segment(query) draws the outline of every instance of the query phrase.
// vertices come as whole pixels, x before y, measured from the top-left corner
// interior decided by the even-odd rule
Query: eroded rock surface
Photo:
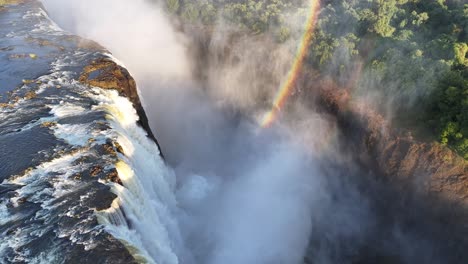
[[[439,195],[446,199],[468,205],[468,162],[447,147],[435,142],[426,142],[415,139],[408,131],[399,131],[393,128],[389,122],[369,105],[364,102],[351,99],[350,90],[340,88],[329,81],[323,81],[318,83],[320,89],[319,96],[322,104],[337,117],[344,132],[352,136],[350,141],[366,161],[388,177],[392,181],[412,182],[412,187],[425,192]]]

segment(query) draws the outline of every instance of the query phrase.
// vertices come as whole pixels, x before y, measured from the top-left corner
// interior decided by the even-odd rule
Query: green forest
[[[393,118],[406,126],[421,128],[426,131],[431,131],[430,136],[437,139],[441,144],[447,145],[468,160],[468,5],[462,0],[322,0],[318,21],[309,50],[307,64],[339,82],[355,69],[356,61],[362,62],[363,71],[355,93],[362,94],[375,94],[375,104],[392,110]],[[298,30],[291,23],[291,19],[305,20],[307,15],[307,1],[295,0],[235,0],[166,0],[168,11],[177,16],[185,23],[194,23],[207,26],[223,21],[253,34],[271,34],[279,43],[284,42]]]

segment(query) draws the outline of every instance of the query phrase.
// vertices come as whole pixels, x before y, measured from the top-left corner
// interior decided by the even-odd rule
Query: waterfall
[[[99,90],[98,95],[93,96],[101,102],[94,110],[105,110],[111,126],[111,134],[122,148],[124,154],[119,154],[119,160],[115,166],[123,186],[115,183],[108,183],[113,191],[118,197],[111,208],[102,212],[97,212],[101,223],[106,226],[107,231],[127,244],[138,248],[137,259],[142,257],[149,263],[179,263],[176,250],[180,250],[182,244],[175,215],[177,207],[175,195],[175,175],[171,169],[166,166],[160,155],[158,147],[146,136],[146,132],[137,125],[138,116],[130,101],[126,98],[119,96],[116,91]]]

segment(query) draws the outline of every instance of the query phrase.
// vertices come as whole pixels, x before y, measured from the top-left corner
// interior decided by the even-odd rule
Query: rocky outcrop
[[[95,60],[94,60],[84,68],[79,78],[79,82],[92,86],[98,87],[104,89],[113,89],[118,91],[123,96],[127,97],[133,104],[139,117],[139,124],[147,131],[148,135],[155,143],[159,145],[150,128],[147,116],[143,108],[137,91],[136,82],[130,74],[127,69],[119,65],[114,61],[108,58],[100,58]]]
[[[336,117],[344,134],[351,137],[349,142],[364,161],[380,173],[386,176],[388,180],[401,183],[401,188],[408,188],[410,184],[413,189],[434,195],[461,204],[468,205],[468,162],[447,147],[435,142],[426,142],[418,140],[411,135],[410,131],[397,130],[380,114],[369,105],[362,101],[352,98],[350,89],[342,88],[329,80],[317,80],[317,84],[319,92],[318,98],[322,106]]]
[[[299,97],[307,95],[321,111],[335,120],[339,130],[339,150],[352,164],[344,179],[352,178],[360,187],[359,191],[366,199],[374,218],[361,220],[372,221],[372,227],[365,231],[365,238],[360,237],[349,239],[343,238],[343,248],[349,244],[354,245],[354,240],[363,242],[346,258],[351,263],[465,263],[467,256],[466,252],[468,229],[466,225],[468,218],[468,163],[450,149],[435,142],[427,142],[412,136],[409,130],[397,129],[382,115],[366,102],[353,97],[353,82],[349,82],[348,87],[343,87],[309,69],[304,79],[310,86]],[[311,237],[310,254],[306,259],[306,263],[314,263],[314,252],[328,245],[319,238],[316,243]],[[335,248],[338,243],[334,242],[329,246]],[[358,173],[352,169],[358,166]]]

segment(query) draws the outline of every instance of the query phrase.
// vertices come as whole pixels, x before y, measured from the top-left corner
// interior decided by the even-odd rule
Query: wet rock
[[[0,103],[0,108],[12,108],[13,106],[11,104],[7,103]]]
[[[22,204],[27,202],[27,198],[26,197],[22,197],[18,199],[17,202],[18,204]]]
[[[96,166],[92,168],[90,172],[90,175],[93,177],[95,177],[99,175],[103,170],[104,169],[100,166]]]
[[[45,122],[44,122],[40,125],[43,127],[49,127],[47,128],[53,127],[57,125],[57,122],[52,121],[52,122],[47,121]]]
[[[107,181],[110,181],[118,184],[123,185],[121,180],[118,174],[118,173],[114,168],[111,172],[107,173],[106,178]]]
[[[103,190],[101,192],[97,192],[90,197],[90,201],[91,199],[95,208],[98,211],[104,210],[110,208],[112,203],[117,197],[114,193],[110,192],[110,187],[106,186],[107,185],[103,185],[99,187]]]
[[[27,42],[30,42],[40,46],[41,47],[53,47],[59,50],[60,51],[64,51],[65,49],[65,47],[49,40],[44,38],[37,38],[29,36],[26,39]]]
[[[106,154],[111,154],[109,155],[116,156],[117,154],[117,153],[112,145],[108,143],[107,143],[103,145],[103,148]]]
[[[124,154],[124,151],[122,146],[116,141],[114,142],[113,142],[116,149],[119,153]]]
[[[33,91],[29,91],[25,94],[24,99],[29,100],[35,98],[37,96],[35,92]]]
[[[132,76],[129,74],[128,70],[115,63],[115,62],[107,58],[102,58],[93,61],[84,68],[79,78],[79,81],[85,84],[105,89],[114,89],[118,91],[120,95],[127,97],[133,104],[139,117],[138,123],[145,129],[149,136],[158,146],[160,148],[158,143],[151,130],[148,119],[140,101],[137,90],[136,83]]]

